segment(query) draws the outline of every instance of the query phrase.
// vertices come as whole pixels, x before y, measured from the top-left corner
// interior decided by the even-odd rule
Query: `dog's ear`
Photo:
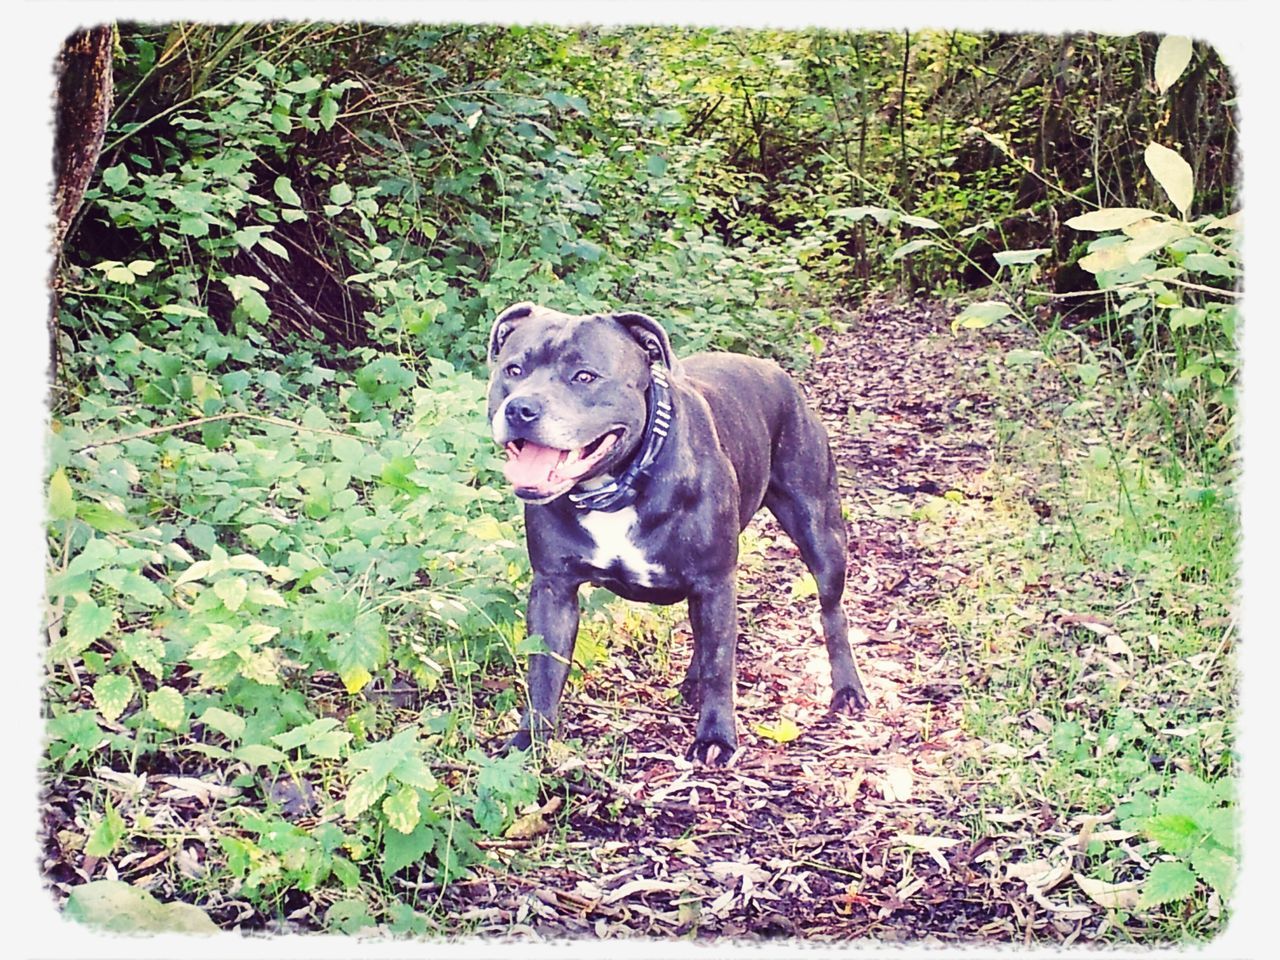
[[[520,302],[509,307],[500,313],[492,326],[488,342],[488,362],[493,363],[496,359],[509,335],[519,321],[530,316],[535,311],[535,305],[530,302]]]
[[[613,314],[611,318],[624,326],[631,337],[637,341],[646,352],[651,362],[658,362],[670,369],[674,367],[674,358],[668,335],[662,326],[654,319],[644,314],[628,312]]]

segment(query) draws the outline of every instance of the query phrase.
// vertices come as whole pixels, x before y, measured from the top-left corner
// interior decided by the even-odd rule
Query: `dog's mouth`
[[[526,500],[546,501],[564,492],[588,475],[600,464],[621,438],[623,431],[617,427],[580,448],[567,450],[544,446],[522,439],[508,441],[505,448],[508,458],[504,468],[505,477],[513,486],[517,495]]]

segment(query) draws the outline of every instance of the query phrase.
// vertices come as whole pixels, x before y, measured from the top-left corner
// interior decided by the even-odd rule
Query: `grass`
[[[1231,486],[1220,477],[1191,477],[1133,438],[1151,434],[1152,421],[1117,390],[1100,381],[1090,410],[1053,409],[1042,402],[1052,371],[991,367],[986,385],[1005,413],[996,427],[994,462],[967,499],[949,502],[923,535],[947,539],[970,566],[967,584],[937,601],[950,629],[949,654],[965,664],[970,679],[964,724],[984,749],[963,762],[980,785],[973,825],[998,834],[1010,826],[983,823],[985,810],[1039,810],[1040,835],[1026,834],[1027,857],[1062,858],[1062,838],[1081,828],[1082,817],[1099,817],[1101,839],[1084,841],[1071,859],[1072,869],[1104,883],[1146,882],[1153,865],[1171,858],[1152,828],[1155,807],[1182,775],[1229,783],[1236,772],[1234,634],[1238,517]],[[1209,938],[1222,929],[1228,912],[1219,893],[1201,878],[1189,895],[1117,912],[1099,937],[1119,942]]]

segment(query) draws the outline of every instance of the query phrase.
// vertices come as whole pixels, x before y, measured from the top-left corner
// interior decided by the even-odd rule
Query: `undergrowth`
[[[1120,379],[1104,369],[1095,380],[1093,413],[1072,409],[1055,368],[997,362],[994,351],[987,386],[997,404],[995,462],[967,497],[954,499],[923,535],[948,539],[971,564],[965,586],[938,601],[951,629],[952,651],[972,679],[964,725],[983,747],[965,767],[981,783],[977,816],[1014,807],[1037,812],[1041,821],[1071,831],[1089,817],[1093,836],[1073,855],[1064,854],[1059,838],[1042,837],[1040,855],[1114,887],[1115,910],[1098,934],[1109,940],[1209,938],[1224,924],[1238,855],[1234,832],[1236,674],[1234,648],[1238,508],[1231,483],[1220,476],[1199,476],[1124,439],[1156,430],[1150,409],[1132,402]]]

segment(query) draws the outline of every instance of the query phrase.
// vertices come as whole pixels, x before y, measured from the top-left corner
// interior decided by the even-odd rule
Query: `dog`
[[[541,636],[545,650],[531,655],[528,679],[529,704],[506,749],[525,749],[553,734],[578,629],[581,584],[597,584],[628,600],[667,604],[687,599],[694,649],[681,694],[698,712],[696,735],[686,757],[723,765],[738,748],[733,702],[738,628],[735,581],[739,533],[764,505],[796,544],[817,584],[833,689],[831,710],[859,714],[869,703],[852,656],[841,601],[845,585],[847,534],[841,512],[836,470],[825,429],[792,379],[775,362],[713,351],[676,360],[664,327],[647,315],[629,312],[575,316],[525,302],[507,308],[494,320],[487,345],[490,374],[487,410],[494,440],[506,452],[505,477],[524,504],[527,545],[533,576],[527,611],[528,634]]]

